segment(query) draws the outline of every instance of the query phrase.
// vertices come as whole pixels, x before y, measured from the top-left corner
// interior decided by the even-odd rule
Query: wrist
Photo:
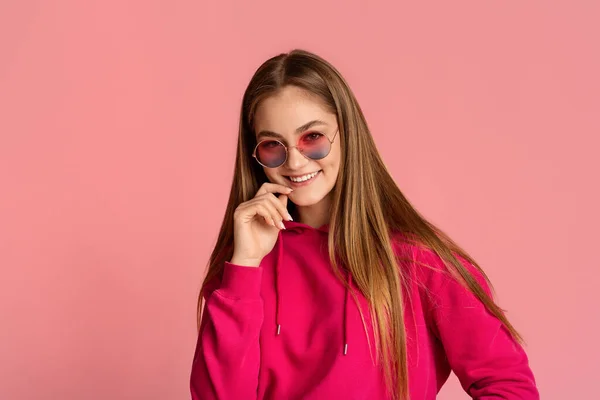
[[[253,258],[244,258],[234,255],[229,262],[233,264],[241,266],[254,267],[258,267],[260,264],[262,260],[261,259]]]

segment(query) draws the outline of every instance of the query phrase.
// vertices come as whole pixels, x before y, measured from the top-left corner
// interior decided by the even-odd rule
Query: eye
[[[324,136],[324,135],[318,132],[312,132],[305,135],[304,138],[305,141],[314,141],[318,140],[322,137]]]
[[[269,149],[274,148],[280,146],[280,143],[274,140],[270,140],[262,142],[260,146],[266,149]]]

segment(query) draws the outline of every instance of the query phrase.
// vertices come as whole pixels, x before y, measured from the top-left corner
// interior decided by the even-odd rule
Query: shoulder
[[[424,286],[430,290],[442,292],[445,289],[449,289],[453,292],[458,292],[465,293],[463,289],[466,289],[464,280],[461,274],[457,269],[449,260],[445,260],[434,250],[418,240],[404,233],[395,232],[391,236],[392,244],[401,272],[407,277],[412,277],[420,286]],[[450,253],[459,263],[461,267],[480,284],[489,295],[489,285],[483,272],[464,257],[455,251],[450,251]]]

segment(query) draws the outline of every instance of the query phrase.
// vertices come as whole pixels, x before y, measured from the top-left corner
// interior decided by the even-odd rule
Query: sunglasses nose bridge
[[[288,158],[291,151],[291,149],[296,149],[300,154],[305,155],[301,145],[296,145],[294,146],[284,146],[286,150],[287,156]]]
[[[292,167],[296,168],[300,166],[301,163],[306,161],[306,160],[310,158],[306,156],[303,151],[301,147],[302,146],[295,145],[297,146],[289,146],[285,149],[287,149],[286,154],[286,159],[284,163],[286,163]],[[303,157],[298,157],[297,155],[293,155],[291,150],[296,148],[297,152]]]

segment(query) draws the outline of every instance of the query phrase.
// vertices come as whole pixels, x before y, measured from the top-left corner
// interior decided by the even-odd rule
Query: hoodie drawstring
[[[278,235],[278,250],[277,261],[274,268],[275,292],[276,296],[275,305],[276,309],[275,314],[276,336],[280,335],[281,331],[280,315],[282,306],[282,299],[280,291],[280,277],[281,273],[280,269],[283,261],[283,242],[282,231],[279,231]],[[348,322],[349,292],[352,281],[352,277],[349,270],[347,273],[347,285],[344,285],[345,289],[343,311],[343,355],[348,355]]]
[[[347,271],[347,285],[345,291],[344,307],[343,314],[344,326],[343,339],[344,345],[343,354],[347,356],[348,348],[348,319],[347,312],[348,314],[349,294],[349,288],[352,282],[350,271]]]
[[[279,291],[280,286],[279,277],[280,273],[279,268],[282,263],[283,255],[283,246],[282,233],[283,232],[279,231],[278,246],[278,257],[277,262],[275,266],[274,272],[275,278],[276,306],[275,325],[276,323],[276,335],[280,335],[281,327],[279,318],[280,314],[280,305],[281,301],[280,296],[280,289]]]

